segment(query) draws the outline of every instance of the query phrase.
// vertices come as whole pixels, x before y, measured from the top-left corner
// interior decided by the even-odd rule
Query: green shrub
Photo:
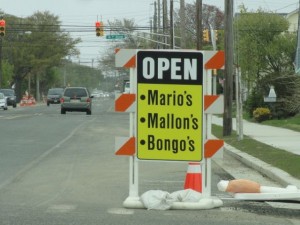
[[[248,114],[248,115],[251,119],[253,116],[253,111],[257,108],[262,107],[264,106],[263,95],[264,97],[263,93],[260,92],[259,89],[253,89],[249,96],[248,97],[245,103],[245,109]]]
[[[261,108],[256,108],[253,112],[253,118],[258,122],[260,122],[271,119],[271,112],[269,108],[265,108],[259,107]]]

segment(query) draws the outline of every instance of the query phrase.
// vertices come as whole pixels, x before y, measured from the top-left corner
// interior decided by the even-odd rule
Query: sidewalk
[[[297,132],[287,129],[264,125],[257,123],[253,123],[243,120],[243,133],[248,136],[258,141],[274,147],[288,151],[295,154],[300,155],[300,132]],[[275,168],[266,163],[232,147],[226,144],[225,145],[225,151],[233,156],[237,158],[248,166],[258,171],[272,179],[280,183],[285,186],[290,184],[295,185],[300,189],[300,180],[290,176],[288,173],[277,168]],[[219,117],[213,116],[212,123],[218,125],[223,126],[223,118]],[[236,121],[237,120],[233,119],[233,130],[236,130]]]

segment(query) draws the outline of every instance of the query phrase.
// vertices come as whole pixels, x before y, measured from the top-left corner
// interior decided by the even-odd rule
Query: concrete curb
[[[296,179],[286,172],[282,170],[272,166],[252,156],[233,147],[225,143],[224,146],[224,151],[230,155],[243,163],[249,167],[265,175],[271,179],[278,182],[279,183],[284,186],[290,185],[294,185],[300,188],[300,180]]]

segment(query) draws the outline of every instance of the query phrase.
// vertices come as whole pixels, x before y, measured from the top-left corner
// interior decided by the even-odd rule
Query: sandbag
[[[149,190],[141,195],[141,200],[143,204],[146,208],[150,210],[152,209],[161,210],[165,210],[170,209],[174,200],[170,195],[168,192],[159,190]]]
[[[199,202],[202,196],[202,194],[194,190],[190,189],[184,189],[186,190],[181,190],[171,193],[171,197],[177,202]]]

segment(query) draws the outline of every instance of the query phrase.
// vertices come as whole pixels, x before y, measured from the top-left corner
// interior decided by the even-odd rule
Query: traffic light
[[[100,36],[100,32],[101,22],[97,21],[95,24],[96,28],[96,36]]]
[[[218,30],[214,30],[215,39],[217,42],[218,38]]]
[[[210,38],[209,40],[209,30],[208,29],[204,29],[203,32],[203,41],[208,42],[209,42]]]
[[[104,33],[103,22],[101,22],[100,31],[100,36],[104,36]]]
[[[104,34],[103,23],[98,21],[95,23],[96,27],[96,36],[100,37],[98,36],[104,36]]]
[[[0,35],[1,37],[5,36],[5,24],[6,26],[5,20],[1,19],[0,22]]]

